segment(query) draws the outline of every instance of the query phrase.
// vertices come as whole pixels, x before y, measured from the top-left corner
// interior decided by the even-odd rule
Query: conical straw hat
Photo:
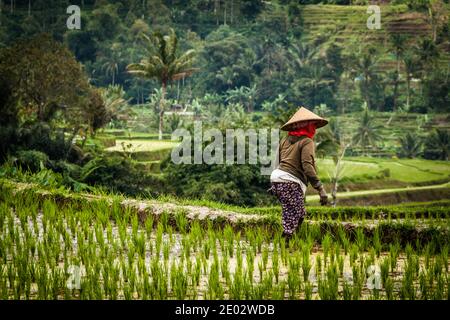
[[[316,121],[316,128],[319,128],[324,126],[328,124],[328,121],[309,110],[304,107],[301,107],[290,119],[290,120],[281,127],[281,130],[287,131],[291,131],[292,129],[292,125],[303,121],[309,121],[313,120]]]

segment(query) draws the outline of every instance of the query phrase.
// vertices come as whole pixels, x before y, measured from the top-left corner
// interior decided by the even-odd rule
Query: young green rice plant
[[[230,257],[233,257],[234,251],[234,233],[232,227],[229,225],[228,225],[224,228],[223,235],[227,242],[228,246],[228,252]]]
[[[435,300],[443,300],[444,298],[445,284],[444,275],[441,275],[437,276],[436,286],[434,291],[433,298]],[[448,297],[448,294],[447,295]]]
[[[335,263],[340,255],[340,245],[338,241],[332,243],[331,250],[330,259],[331,263]]]
[[[428,300],[429,298],[429,292],[426,274],[424,273],[426,272],[422,271],[419,276],[419,286],[421,294],[421,299],[424,300]]]
[[[145,251],[146,243],[145,236],[143,233],[139,233],[134,237],[133,238],[134,245],[136,249],[136,251],[139,257],[144,258],[145,258]]]
[[[352,294],[352,300],[359,300],[361,296],[363,285],[364,277],[364,273],[360,271],[358,267],[353,265],[352,270],[352,277],[353,281]]]
[[[96,224],[94,228],[95,232],[95,236],[97,244],[101,247],[103,247],[105,243],[102,226],[100,224]]]
[[[134,260],[136,252],[136,249],[133,243],[131,242],[129,242],[128,245],[127,257],[130,267]]]
[[[309,281],[305,281],[307,282],[304,282],[304,288],[305,300],[312,300],[313,286]]]
[[[350,283],[348,281],[344,281],[343,284],[343,290],[342,295],[344,300],[351,300],[352,298],[352,287]]]
[[[170,287],[171,287],[173,292],[175,292],[176,282],[176,276],[177,269],[175,261],[174,260],[171,262],[170,271]]]
[[[257,249],[257,251],[260,255],[262,251],[263,238],[263,234],[260,232],[256,232],[256,238],[255,238]]]
[[[301,281],[300,283],[300,278],[299,273],[292,270],[291,267],[292,261],[290,258],[289,263],[290,267],[288,271],[287,283],[288,285],[289,299],[296,299],[297,297],[297,293],[299,292]]]
[[[316,255],[315,262],[315,274],[317,277],[321,277],[322,271],[322,259],[320,255]]]
[[[414,254],[414,250],[411,245],[412,244],[408,243],[407,244],[405,248],[406,257],[409,262]]]
[[[358,247],[361,252],[365,250],[366,246],[366,238],[364,234],[363,227],[358,227],[356,231],[356,243]]]
[[[446,285],[447,289],[447,298],[445,299],[450,300],[450,279],[447,275],[446,279],[447,281],[447,287]]]
[[[339,279],[339,275],[337,265],[333,263],[331,263],[328,268],[327,270],[326,285],[326,299],[337,300],[339,297],[338,289]]]
[[[253,248],[251,247],[247,247],[245,252],[246,260],[247,275],[249,279],[253,279],[254,272],[255,266],[254,268],[255,253]]]
[[[182,264],[179,264],[177,268],[176,267],[175,286],[175,297],[180,300],[185,299],[188,289],[188,276],[185,274],[184,269]]]
[[[275,245],[272,254],[272,268],[275,278],[275,282],[278,283],[279,281],[279,271],[280,273],[279,264],[279,258],[278,247],[276,246]]]
[[[203,268],[203,274],[207,274],[208,270],[208,261],[202,254],[201,257],[201,264],[200,264]]]
[[[188,237],[183,237],[182,240],[183,253],[185,258],[188,259],[190,258],[191,251],[191,247],[190,238]]]
[[[145,223],[145,228],[148,241],[149,240],[151,239],[151,235],[153,231],[154,222],[153,217],[152,215],[148,215],[146,218]]]
[[[269,249],[267,245],[264,245],[262,249],[262,257],[263,269],[265,270],[267,269],[267,265],[269,254]]]
[[[391,277],[387,277],[383,285],[384,289],[385,289],[386,299],[389,300],[393,300],[394,298],[394,286],[393,281]]]
[[[227,255],[225,253],[222,257],[221,262],[221,273],[223,278],[225,279],[226,283],[230,283],[231,278],[230,276],[229,263],[229,259]]]
[[[186,216],[184,212],[177,212],[175,216],[176,224],[176,225],[178,229],[183,235],[187,233],[188,222]]]
[[[158,224],[156,236],[155,242],[156,256],[159,256],[161,251],[161,248],[163,237],[164,228],[162,224]]]
[[[260,300],[264,299],[265,295],[266,288],[265,288],[263,283],[259,283],[252,287],[252,289],[250,293],[250,299],[256,300]]]
[[[202,262],[199,255],[196,256],[196,261],[194,270],[193,277],[195,285],[196,286],[198,286],[200,283],[201,270],[202,266]]]
[[[139,226],[139,222],[138,217],[136,214],[132,214],[134,215],[131,215],[131,220],[132,232],[132,236],[133,238],[137,236]]]
[[[307,245],[303,245],[305,246],[302,246],[302,262],[303,280],[306,282],[308,279],[310,271],[312,266],[310,260],[310,249]]]
[[[283,238],[281,238],[280,241],[280,246],[281,260],[283,264],[283,265],[287,265],[288,257],[288,250],[286,250],[286,240]]]
[[[195,243],[195,247],[197,247],[199,243],[201,243],[203,239],[203,231],[198,221],[199,220],[195,220],[191,223],[190,230],[191,231],[189,231],[193,238]]]
[[[118,228],[119,235],[121,246],[124,247],[126,246],[127,237],[127,233],[126,224],[122,223],[119,223]]]
[[[414,262],[411,261],[406,263],[403,276],[401,285],[400,294],[401,299],[415,300],[416,298],[416,293],[414,285]]]
[[[382,248],[382,245],[380,237],[380,232],[378,228],[376,228],[374,232],[373,239],[372,238],[373,246],[373,247],[375,251],[377,257],[378,257],[379,259]]]
[[[423,249],[424,259],[424,265],[425,269],[429,269],[430,267],[432,251],[434,250],[432,247],[432,243],[430,242],[426,244]]]
[[[323,257],[324,261],[324,265],[327,266],[327,262],[332,240],[328,232],[324,237],[322,241]]]
[[[243,298],[244,290],[244,278],[243,274],[242,265],[240,268],[239,263],[233,275],[232,282],[230,288],[230,299],[241,299]]]
[[[442,271],[442,260],[437,257],[434,260],[434,261],[432,269],[433,275],[436,279],[441,275]]]
[[[448,252],[449,248],[448,244],[447,244],[443,246],[441,252],[441,258],[444,268],[445,272],[448,273]]]
[[[390,261],[390,257],[388,256],[384,258],[380,265],[380,269],[382,285],[385,286],[387,280],[389,276],[389,271],[391,263]]]
[[[254,288],[252,284],[252,279],[248,277],[248,273],[244,273],[243,278],[243,287],[242,294],[244,299],[250,299],[254,290]]]
[[[338,231],[338,238],[344,250],[345,254],[346,255],[347,255],[350,247],[350,240],[349,240],[345,231],[341,224],[340,226],[339,224]]]
[[[391,265],[391,272],[393,272],[396,270],[397,264],[397,260],[399,255],[400,249],[400,245],[397,240],[394,244],[390,244],[389,247],[389,254]]]
[[[243,268],[243,263],[242,250],[240,244],[238,243],[236,247],[236,261],[237,269],[242,270]]]
[[[213,261],[213,262],[210,269],[208,279],[208,298],[211,299],[223,299],[224,293],[222,285],[220,284],[219,269],[219,265],[215,262],[217,261]]]
[[[250,227],[246,226],[244,230],[244,234],[245,238],[248,242],[251,245],[249,246],[254,246],[255,244],[255,229]]]
[[[203,251],[202,249],[203,257],[207,260],[208,260],[210,255],[211,249],[211,242],[209,241],[205,241],[203,244]]]
[[[353,266],[358,258],[359,249],[357,245],[356,244],[352,244],[350,251],[350,265]]]
[[[344,274],[344,257],[343,255],[339,255],[337,258],[337,263],[339,274],[342,275]]]
[[[169,213],[165,211],[161,213],[160,218],[160,224],[162,225],[163,231],[167,231],[167,229],[169,225]]]

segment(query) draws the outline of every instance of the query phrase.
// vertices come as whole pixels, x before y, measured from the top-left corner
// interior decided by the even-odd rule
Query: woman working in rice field
[[[280,200],[282,207],[282,216],[283,236],[289,239],[301,224],[306,214],[305,205],[305,193],[308,182],[320,193],[320,203],[323,205],[327,204],[328,200],[326,192],[321,182],[317,176],[315,162],[315,147],[313,139],[316,129],[326,125],[328,121],[322,118],[302,106],[292,117],[288,122],[281,127],[281,130],[288,131],[288,135],[281,140],[278,152],[277,159],[278,164],[271,175],[271,186],[270,191]]]

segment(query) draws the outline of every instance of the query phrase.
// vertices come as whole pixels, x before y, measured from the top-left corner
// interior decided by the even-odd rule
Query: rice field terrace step
[[[112,207],[115,204],[120,206],[121,210],[130,210],[137,215],[142,223],[151,215],[155,222],[159,222],[163,214],[167,214],[169,223],[176,226],[176,217],[180,214],[185,215],[189,223],[193,221],[199,221],[204,227],[210,223],[214,226],[221,228],[229,225],[236,230],[240,230],[250,227],[262,227],[268,230],[280,230],[280,215],[274,214],[262,214],[242,213],[202,206],[178,204],[153,200],[140,200],[128,198],[76,193],[54,192],[43,189],[34,184],[0,180],[0,191],[4,194],[9,191],[16,197],[30,193],[38,196],[39,201],[49,200],[54,201],[60,205],[69,205],[73,206],[84,205],[93,201],[104,201]],[[425,243],[429,241],[437,241],[443,245],[450,242],[448,222],[437,224],[421,222],[412,225],[411,220],[395,219],[389,220],[381,219],[358,221],[314,220],[307,219],[305,223],[310,226],[319,225],[321,233],[328,232],[334,236],[338,236],[339,230],[343,230],[351,238],[355,238],[357,230],[363,230],[364,234],[369,237],[374,235],[375,231],[378,230],[382,242],[387,243],[396,239],[403,244],[414,241]]]

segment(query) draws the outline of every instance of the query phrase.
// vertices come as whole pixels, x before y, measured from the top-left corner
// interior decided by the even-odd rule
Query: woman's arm
[[[306,142],[306,143],[303,147],[301,156],[302,158],[302,165],[305,173],[312,186],[319,192],[320,196],[320,201],[321,205],[326,205],[328,202],[328,197],[324,187],[318,177],[316,172],[315,161],[315,147],[314,142],[311,140]]]
[[[310,182],[314,189],[318,190],[321,188],[322,184],[317,175],[315,164],[315,151],[314,144],[313,140],[308,140],[303,146],[301,154],[301,160],[303,169],[307,177],[309,182]]]

